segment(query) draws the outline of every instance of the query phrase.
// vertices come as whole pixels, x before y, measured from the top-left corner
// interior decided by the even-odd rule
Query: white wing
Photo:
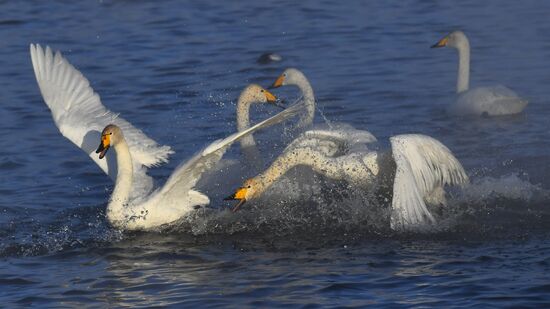
[[[177,167],[158,194],[164,199],[183,198],[187,195],[192,207],[193,205],[203,205],[208,203],[208,197],[198,192],[193,190],[194,187],[204,173],[215,166],[232,143],[253,132],[266,127],[279,123],[296,115],[305,108],[304,102],[294,105],[275,115],[243,131],[235,133],[223,139],[217,140],[212,143],[194,156],[189,160]]]
[[[428,136],[411,134],[394,136],[390,140],[392,147],[392,153],[396,166],[393,194],[391,223],[392,229],[409,229],[420,228],[426,223],[433,223],[434,219],[426,207],[424,200],[431,192],[446,185],[466,184],[469,180],[462,166],[449,149],[438,141]]]
[[[358,130],[348,125],[345,126],[341,125],[330,129],[319,129],[321,130],[314,129],[304,132],[304,136],[318,137],[331,138],[339,140],[344,141],[351,144],[360,143],[372,143],[377,141],[376,137],[369,132],[365,130]]]
[[[108,152],[105,160],[100,160],[95,152],[100,140],[100,133],[106,125],[113,123],[120,127],[129,146],[132,158],[136,166],[135,178],[151,183],[142,177],[146,177],[145,170],[141,165],[148,167],[154,166],[167,161],[168,156],[173,153],[169,146],[160,146],[141,131],[103,106],[98,94],[94,92],[87,79],[58,52],[54,54],[48,46],[45,50],[39,45],[30,44],[30,53],[36,78],[42,95],[52,114],[55,123],[63,135],[88,154],[101,169],[114,179],[116,175],[116,167],[114,154]]]

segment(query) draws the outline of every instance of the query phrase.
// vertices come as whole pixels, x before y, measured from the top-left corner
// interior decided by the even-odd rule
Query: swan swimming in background
[[[306,166],[318,173],[335,180],[343,180],[362,188],[381,188],[385,186],[385,182],[394,182],[388,186],[393,188],[392,208],[391,217],[391,228],[395,230],[410,230],[421,229],[428,224],[436,222],[426,206],[426,201],[435,204],[445,204],[445,193],[443,189],[444,185],[461,185],[469,182],[468,177],[459,161],[455,158],[451,151],[437,140],[425,135],[408,134],[395,136],[390,138],[392,148],[391,153],[382,153],[365,148],[361,151],[355,151],[342,155],[324,153],[316,148],[302,147],[295,147],[291,144],[274,162],[269,168],[259,175],[246,181],[243,186],[226,199],[240,201],[232,210],[237,211],[247,201],[257,198],[284,174],[296,166]],[[340,142],[345,143],[347,138],[341,138]],[[339,138],[335,134],[334,141]]]
[[[516,114],[522,112],[527,105],[528,101],[517,96],[517,94],[505,86],[499,85],[491,87],[480,87],[469,90],[470,56],[470,47],[469,42],[465,34],[461,31],[453,31],[433,45],[432,48],[449,47],[457,48],[459,57],[457,88],[458,97],[456,102],[450,107],[449,112],[457,115],[485,115],[492,116]]]
[[[152,192],[152,178],[146,174],[147,168],[167,161],[167,156],[173,152],[166,146],[160,146],[128,122],[106,109],[99,97],[90,86],[89,81],[58,52],[54,54],[48,46],[45,50],[39,45],[30,44],[30,52],[36,78],[44,100],[50,109],[55,122],[62,134],[91,156],[94,161],[111,177],[116,176],[115,186],[107,208],[107,218],[114,227],[129,230],[147,230],[171,223],[193,210],[197,206],[209,204],[209,197],[193,189],[203,173],[219,162],[224,153],[232,143],[257,130],[280,122],[294,116],[303,106],[295,105],[243,131],[231,135],[224,139],[215,141],[175,169],[171,176],[162,187]],[[267,89],[256,88],[250,96],[252,100],[268,101]],[[111,146],[116,154],[116,159],[106,153]],[[97,141],[101,141],[99,147],[94,152]]]

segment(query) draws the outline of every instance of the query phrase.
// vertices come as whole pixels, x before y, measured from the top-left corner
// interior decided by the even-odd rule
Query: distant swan
[[[193,210],[197,206],[209,204],[209,197],[193,189],[204,172],[213,167],[232,143],[258,129],[278,123],[295,115],[301,107],[296,105],[248,129],[212,143],[175,169],[171,176],[162,187],[152,192],[152,178],[146,174],[146,168],[167,161],[167,156],[173,152],[166,146],[160,146],[128,122],[106,109],[102,104],[99,97],[89,85],[89,81],[58,52],[54,55],[48,46],[44,51],[41,46],[30,44],[30,51],[36,78],[44,100],[50,109],[55,122],[62,134],[87,153],[108,174],[113,177],[116,171],[116,183],[107,208],[107,219],[114,227],[130,230],[147,230],[171,223]],[[268,101],[265,93],[257,89],[251,97],[259,101]],[[115,151],[117,160],[106,153],[111,146]],[[93,153],[99,139],[100,144],[96,151],[99,156]]]
[[[449,109],[450,113],[458,115],[487,115],[492,116],[516,114],[522,112],[528,103],[528,101],[517,96],[517,94],[505,86],[499,85],[491,87],[480,87],[469,90],[470,56],[470,47],[469,42],[465,34],[461,31],[454,31],[449,34],[432,46],[432,48],[447,47],[445,46],[456,48],[458,51],[459,58],[457,88],[458,99]]]
[[[436,222],[428,210],[424,201],[428,200],[434,203],[445,204],[443,186],[448,185],[460,185],[468,182],[468,177],[459,161],[454,157],[450,150],[438,141],[428,136],[410,134],[395,136],[390,139],[392,147],[391,155],[370,150],[352,152],[339,156],[331,156],[314,148],[289,146],[285,151],[268,169],[259,175],[246,181],[243,186],[226,199],[240,201],[233,209],[238,210],[245,202],[258,197],[283,175],[292,168],[299,165],[311,167],[314,171],[332,179],[344,180],[359,187],[367,188],[371,187],[384,186],[384,182],[393,179],[393,191],[391,221],[391,227],[395,230],[409,230],[422,229],[426,224]]]

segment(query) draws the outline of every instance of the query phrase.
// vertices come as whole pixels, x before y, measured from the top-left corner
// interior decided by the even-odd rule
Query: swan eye
[[[263,93],[264,91],[262,88],[261,92]]]
[[[246,188],[250,189],[251,187],[251,185],[250,185]]]
[[[112,135],[112,132],[110,132],[109,135]]]
[[[285,73],[282,75],[285,77],[288,75]]]

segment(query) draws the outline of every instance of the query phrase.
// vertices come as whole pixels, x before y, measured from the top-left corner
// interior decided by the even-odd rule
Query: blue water
[[[0,133],[0,302],[7,307],[225,306],[246,307],[386,306],[391,307],[541,307],[550,305],[550,233],[550,179],[549,106],[550,62],[550,1],[415,1],[238,1],[79,1],[16,1],[0,3]],[[179,162],[210,142],[235,131],[235,102],[241,89],[252,82],[268,86],[287,67],[297,67],[305,73],[315,90],[319,107],[316,122],[344,122],[373,133],[387,147],[387,137],[403,133],[424,133],[439,139],[453,151],[470,175],[473,185],[464,192],[454,192],[448,208],[437,211],[442,229],[427,234],[399,234],[388,229],[383,210],[372,210],[348,197],[334,196],[321,203],[252,205],[235,215],[226,210],[230,205],[216,198],[208,210],[195,213],[171,229],[155,233],[125,233],[111,228],[103,215],[113,183],[80,150],[60,135],[36,85],[28,51],[29,43],[47,44],[60,51],[87,77],[106,105],[162,144],[171,145],[176,152],[170,163],[150,172],[162,182]],[[459,28],[469,35],[472,51],[471,85],[505,84],[531,102],[522,115],[489,119],[453,118],[443,112],[452,101],[456,75],[456,52],[448,49],[429,49],[442,35]],[[265,51],[278,52],[284,60],[265,66],[255,61]],[[253,109],[255,121],[277,112],[266,106]],[[268,132],[257,135],[265,146],[278,137]],[[295,88],[274,91],[282,97],[297,97]],[[216,195],[228,195],[235,186],[222,183]],[[238,148],[228,154],[238,160]]]

